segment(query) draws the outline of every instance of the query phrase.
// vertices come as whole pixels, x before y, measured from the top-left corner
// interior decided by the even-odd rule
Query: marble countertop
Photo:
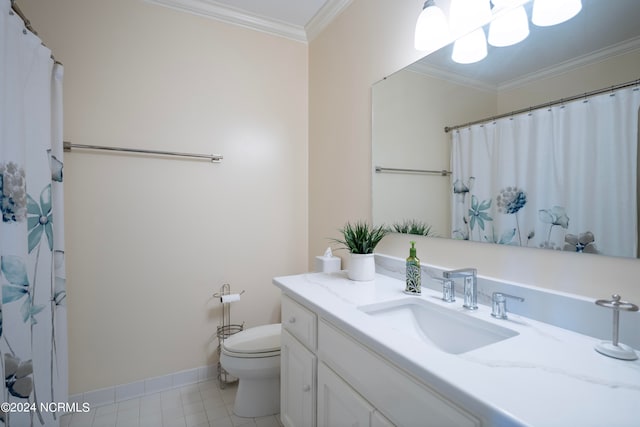
[[[478,311],[463,310],[461,297],[454,303],[442,302],[440,293],[423,286],[422,296],[408,296],[403,293],[404,281],[378,273],[372,282],[356,282],[348,279],[345,271],[333,273],[312,273],[274,278],[273,283],[289,296],[313,310],[398,366],[491,425],[559,426],[640,426],[640,360],[628,361],[613,359],[596,352],[593,346],[602,340],[510,313],[507,320],[490,317],[491,307],[479,304]],[[450,354],[403,333],[402,329],[360,311],[358,306],[404,298],[419,298],[516,331],[519,335],[497,343],[461,354]]]

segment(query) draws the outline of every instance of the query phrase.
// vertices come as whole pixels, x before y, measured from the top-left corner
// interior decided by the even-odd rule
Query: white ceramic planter
[[[375,263],[374,254],[356,254],[352,253],[351,256],[348,271],[348,278],[355,281],[372,281],[375,277]]]

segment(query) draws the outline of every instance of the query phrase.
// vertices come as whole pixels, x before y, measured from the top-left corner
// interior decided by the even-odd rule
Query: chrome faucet
[[[470,310],[475,310],[478,308],[477,303],[477,270],[474,268],[463,268],[465,269],[460,269],[442,272],[445,279],[451,279],[460,277],[464,277],[464,300],[463,307]]]
[[[506,298],[510,298],[523,302],[524,298],[507,294],[500,292],[492,292],[492,316],[501,319],[508,319],[507,312]]]

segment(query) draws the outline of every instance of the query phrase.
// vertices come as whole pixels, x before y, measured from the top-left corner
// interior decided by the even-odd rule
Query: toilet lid
[[[230,336],[223,341],[223,345],[224,349],[234,353],[260,353],[271,352],[280,350],[281,342],[281,323],[273,324],[259,326],[247,329]]]

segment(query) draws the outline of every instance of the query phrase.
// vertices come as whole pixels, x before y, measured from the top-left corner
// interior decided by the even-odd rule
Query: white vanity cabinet
[[[638,403],[640,399],[640,361],[621,361],[603,355],[593,349],[602,339],[513,313],[507,320],[491,317],[492,307],[481,304],[473,311],[463,309],[461,301],[452,305],[441,300],[440,282],[437,291],[423,285],[422,296],[406,296],[404,276],[405,259],[376,256],[379,270],[373,282],[356,282],[348,279],[346,272],[301,274],[274,278],[273,282],[282,292],[282,421],[286,427],[317,426],[399,427],[594,426],[638,427]],[[496,288],[526,297],[532,306],[549,303],[551,307],[566,308],[569,321],[588,321],[601,315],[603,324],[609,324],[611,316],[583,297],[549,294],[542,290],[484,279],[484,296]],[[505,333],[501,340],[468,349],[467,343],[488,331]],[[430,333],[443,333],[444,341],[427,339]],[[425,320],[417,317],[426,310],[435,317]],[[463,329],[453,330],[454,319],[461,320]],[[465,344],[464,348],[445,346],[453,342]],[[639,320],[635,313],[625,321]]]
[[[394,427],[391,423],[358,393],[324,363],[319,363],[318,370],[318,427],[339,427],[343,426],[358,427]]]
[[[281,339],[281,420],[285,427],[314,427],[316,423],[316,374],[317,358],[315,354],[317,323],[315,314],[284,295],[282,301],[282,323],[283,327]]]
[[[329,366],[374,407],[379,414],[392,421],[382,421],[382,425],[415,426],[434,426],[477,427],[483,425],[478,419],[425,384],[408,375],[384,358],[358,342],[351,336],[323,319],[319,322],[318,343],[318,359]],[[319,403],[318,412],[322,411]]]
[[[301,427],[305,426],[334,427],[348,426],[359,427],[423,426],[441,426],[474,427],[482,424],[479,420],[423,383],[410,376],[339,328],[284,294],[282,301],[281,400],[281,419],[285,427]]]

